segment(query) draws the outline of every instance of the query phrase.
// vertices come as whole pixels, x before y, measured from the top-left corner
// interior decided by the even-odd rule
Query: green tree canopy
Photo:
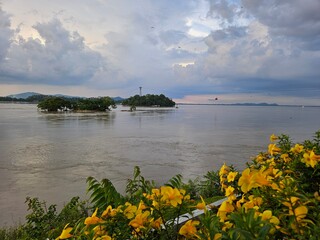
[[[50,96],[39,102],[38,107],[39,108],[43,110],[46,110],[50,112],[58,111],[60,109],[67,108],[71,108],[72,104],[71,101],[68,100],[61,97]]]
[[[43,110],[52,111],[50,112],[55,111],[67,109],[76,110],[83,110],[100,111],[104,111],[109,110],[109,107],[115,105],[115,103],[113,99],[109,97],[90,98],[84,99],[86,98],[74,98],[70,99],[59,97],[50,96],[39,102],[38,107],[39,108]]]
[[[80,99],[76,104],[76,110],[87,110],[100,111],[104,111],[108,110],[110,106],[114,106],[115,104],[114,100],[112,98],[108,97],[98,97],[100,98],[96,98]]]
[[[148,94],[146,95],[141,96],[137,95],[133,96],[127,99],[122,102],[122,105],[131,106],[152,106],[167,107],[171,107],[175,106],[175,102],[170,99],[164,95],[162,94],[158,95]]]

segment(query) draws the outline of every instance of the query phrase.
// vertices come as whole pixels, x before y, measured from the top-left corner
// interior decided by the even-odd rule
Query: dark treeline
[[[175,102],[170,99],[163,94],[157,95],[149,94],[141,96],[137,95],[131,97],[127,99],[115,99],[108,97],[89,98],[65,97],[45,95],[40,94],[38,95],[34,95],[27,98],[0,97],[0,102],[17,102],[34,103],[38,103],[38,108],[48,111],[79,110],[106,111],[111,106],[115,106],[116,102],[117,104],[121,103],[125,106],[144,106],[149,107],[153,106],[164,107],[175,107]]]
[[[149,106],[170,107],[174,107],[176,103],[164,95],[162,94],[158,95],[148,94],[142,96],[136,95],[122,101],[122,105],[129,106]]]

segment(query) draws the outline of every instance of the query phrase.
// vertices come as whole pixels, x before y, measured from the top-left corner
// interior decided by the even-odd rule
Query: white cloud
[[[39,83],[44,83],[52,85],[74,85],[83,83],[91,78],[100,66],[101,62],[101,55],[85,46],[83,38],[76,32],[70,33],[64,28],[59,20],[54,19],[47,23],[39,23],[33,27],[35,28],[45,43],[38,39],[25,39],[19,36],[19,41],[11,43],[6,55],[8,60],[1,65],[1,72],[8,78],[0,78],[0,81],[8,83],[8,81],[14,83],[21,82],[26,84]]]
[[[10,29],[10,20],[9,15],[0,8],[0,65],[2,61],[6,59],[8,49],[11,43],[11,41],[13,34],[13,30]]]

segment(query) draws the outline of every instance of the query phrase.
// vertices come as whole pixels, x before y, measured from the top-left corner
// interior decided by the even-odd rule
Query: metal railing
[[[190,213],[183,214],[174,219],[170,220],[169,220],[166,222],[172,224],[176,225],[179,225],[184,223],[189,220],[197,217],[203,214],[204,214],[204,210],[200,210],[196,209]],[[206,205],[206,209],[209,210],[210,210],[215,207],[219,207],[224,201],[228,199],[229,198],[224,198],[212,203]]]

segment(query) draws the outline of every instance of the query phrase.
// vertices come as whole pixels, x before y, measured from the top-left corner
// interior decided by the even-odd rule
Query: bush
[[[39,239],[54,238],[59,235],[59,234],[67,223],[74,225],[80,220],[78,219],[84,218],[88,216],[87,211],[85,206],[85,202],[80,202],[79,197],[75,197],[71,199],[69,203],[64,206],[60,213],[57,214],[56,205],[50,205],[48,208],[45,202],[41,202],[38,198],[33,198],[27,197],[26,202],[28,205],[28,210],[31,211],[26,217],[26,224],[22,225],[22,229],[25,233],[26,237],[21,239]]]

